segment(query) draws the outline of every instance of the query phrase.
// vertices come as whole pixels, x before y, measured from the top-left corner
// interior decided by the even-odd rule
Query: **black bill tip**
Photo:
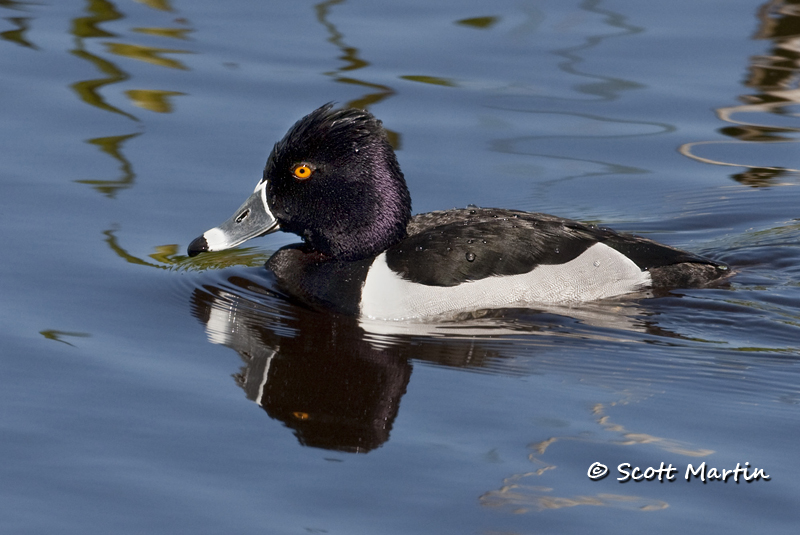
[[[201,235],[201,236],[192,241],[189,245],[187,251],[189,257],[193,257],[203,252],[208,252],[209,249],[207,241],[205,237]]]

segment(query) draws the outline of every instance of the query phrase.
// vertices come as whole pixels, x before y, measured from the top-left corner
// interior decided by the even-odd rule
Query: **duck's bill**
[[[205,232],[204,234],[192,241],[188,248],[188,255],[192,257],[204,252],[225,250],[236,246],[252,238],[262,236],[270,233],[279,230],[278,222],[268,208],[266,201],[264,184],[260,184],[254,192],[234,214],[233,216],[222,224]]]

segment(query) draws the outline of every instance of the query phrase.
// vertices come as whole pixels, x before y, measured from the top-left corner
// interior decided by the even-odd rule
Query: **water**
[[[493,2],[295,3],[89,0],[52,2],[0,1],[0,117],[3,249],[0,326],[0,532],[13,533],[628,533],[796,531],[800,465],[796,458],[800,341],[800,259],[797,44],[800,14],[791,2]],[[300,117],[327,101],[369,107],[389,129],[418,212],[475,204],[553,213],[640,234],[727,262],[737,271],[729,286],[567,309],[505,311],[443,325],[367,323],[303,310],[283,299],[260,264],[293,237],[274,234],[239,250],[187,259],[184,247],[198,234],[228,217],[256,184],[270,147]],[[761,468],[771,479],[749,482],[684,480],[686,467],[705,462],[708,469]],[[658,468],[662,462],[676,466],[675,481],[619,482],[618,464]],[[586,473],[595,461],[610,467],[608,477],[592,482]]]

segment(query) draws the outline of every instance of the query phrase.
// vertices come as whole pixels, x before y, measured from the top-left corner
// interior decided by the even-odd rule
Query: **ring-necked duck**
[[[617,296],[653,287],[698,287],[731,274],[726,265],[643,238],[548,215],[501,209],[466,208],[411,215],[410,194],[381,122],[365,111],[354,109],[334,110],[329,103],[298,121],[274,147],[255,191],[228,221],[204,233],[189,245],[188,255],[231,248],[251,238],[281,230],[298,234],[304,242],[279,249],[266,263],[282,289],[307,305],[375,319],[410,319],[492,308],[578,303]]]

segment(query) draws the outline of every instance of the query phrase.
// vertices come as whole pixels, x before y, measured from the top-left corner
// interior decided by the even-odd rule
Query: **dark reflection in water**
[[[796,0],[772,0],[760,8],[758,15],[761,24],[753,38],[771,41],[771,49],[769,54],[753,57],[750,69],[750,74],[744,84],[757,90],[758,94],[743,98],[746,102],[756,105],[764,105],[763,109],[782,114],[785,106],[800,102],[796,91],[800,75],[800,50],[797,45],[800,40],[800,3]]]
[[[192,301],[194,315],[206,324],[210,340],[225,345],[237,351],[246,364],[234,378],[249,399],[260,405],[271,417],[280,421],[293,430],[302,445],[351,452],[368,452],[387,442],[412,370],[407,354],[393,351],[383,351],[357,335],[358,325],[350,318],[333,317],[321,318],[303,314],[296,318],[266,314],[264,307],[218,288],[195,290]],[[251,285],[247,280],[232,278],[230,284]]]
[[[370,336],[356,318],[316,312],[292,305],[261,282],[237,275],[215,284],[208,284],[194,290],[191,299],[192,313],[205,324],[209,341],[233,348],[246,364],[234,378],[249,399],[259,404],[269,415],[293,430],[302,445],[351,452],[369,452],[387,441],[412,372],[411,358],[452,366],[478,368],[502,358],[496,350],[485,347],[475,340],[447,344],[425,343],[404,337],[380,335]]]
[[[263,407],[269,416],[292,428],[301,444],[340,451],[369,452],[387,441],[412,372],[411,359],[445,366],[514,374],[527,374],[537,346],[552,349],[556,340],[569,337],[573,343],[602,343],[639,340],[643,339],[667,346],[696,341],[657,325],[656,316],[630,304],[607,304],[570,309],[485,311],[470,320],[433,323],[373,322],[310,310],[292,304],[287,297],[280,294],[267,270],[259,269],[247,272],[237,269],[234,275],[213,274],[214,280],[194,289],[190,298],[192,314],[204,324],[209,341],[235,349],[246,365],[233,377],[249,399]],[[526,355],[523,362],[518,361],[521,352]],[[712,309],[724,310],[719,302]]]
[[[754,39],[771,41],[769,53],[751,57],[749,72],[743,83],[746,87],[754,89],[756,93],[743,95],[739,97],[744,104],[717,109],[717,116],[722,120],[733,125],[720,128],[720,133],[739,142],[764,143],[797,143],[800,128],[760,124],[735,118],[739,114],[750,113],[769,114],[791,118],[791,107],[800,104],[800,2],[796,0],[772,0],[762,5],[758,12],[759,26],[754,35]],[[695,154],[695,147],[719,142],[700,142],[683,145],[680,149],[684,155],[697,160],[718,165],[745,167],[746,171],[730,175],[737,182],[754,187],[778,185],[781,178],[800,170],[777,166],[762,166],[713,160]],[[761,120],[768,119],[769,115],[760,115]]]
[[[774,185],[783,177],[787,176],[791,171],[779,168],[771,168],[751,167],[740,173],[736,173],[731,175],[734,180],[748,186],[759,187]]]

